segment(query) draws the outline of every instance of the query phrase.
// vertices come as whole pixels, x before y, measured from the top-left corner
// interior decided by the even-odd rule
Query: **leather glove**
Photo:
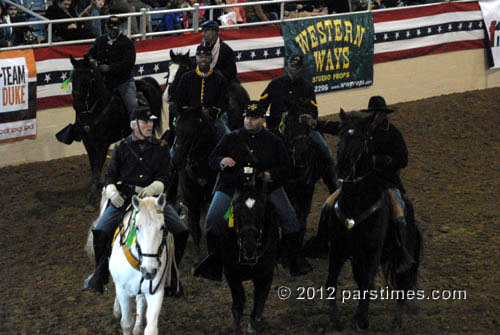
[[[141,192],[137,195],[141,198],[160,195],[164,190],[164,185],[162,182],[158,181],[154,181],[149,185],[147,187],[143,188]]]
[[[377,171],[383,171],[387,165],[391,163],[392,159],[390,156],[384,155],[373,155],[372,160],[373,158],[373,168]]]
[[[110,184],[106,186],[106,195],[107,197],[116,208],[119,208],[123,206],[125,202],[125,200],[121,194],[119,192],[114,184]]]

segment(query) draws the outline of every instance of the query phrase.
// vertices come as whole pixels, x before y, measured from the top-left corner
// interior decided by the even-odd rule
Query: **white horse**
[[[144,326],[144,315],[146,319],[146,326],[144,330],[145,335],[158,335],[158,319],[163,301],[165,280],[170,281],[171,271],[171,265],[175,266],[172,234],[167,234],[164,221],[163,208],[166,202],[165,194],[158,197],[149,197],[141,199],[134,195],[132,199],[133,211],[125,215],[123,228],[115,237],[110,258],[109,269],[115,285],[116,293],[113,311],[116,318],[121,318],[121,325],[124,335],[137,334],[142,334]],[[136,318],[133,312],[133,301],[136,297]]]

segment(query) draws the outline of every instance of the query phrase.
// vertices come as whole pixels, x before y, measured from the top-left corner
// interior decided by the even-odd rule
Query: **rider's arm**
[[[318,118],[318,106],[313,86],[308,83],[306,83],[307,86],[306,91],[307,97],[309,101],[308,102],[308,106],[309,114],[313,116],[315,120],[316,119]]]
[[[120,146],[126,144],[123,144],[121,140],[113,149],[111,157],[110,162],[106,171],[105,178],[105,186],[111,184],[116,184],[118,181],[120,176],[119,171],[119,170],[121,166],[121,150]]]
[[[209,156],[208,161],[209,165],[212,169],[217,171],[221,171],[223,168],[221,165],[221,161],[226,157],[230,157],[227,149],[230,144],[230,138],[229,134],[225,134],[222,138],[218,143]]]

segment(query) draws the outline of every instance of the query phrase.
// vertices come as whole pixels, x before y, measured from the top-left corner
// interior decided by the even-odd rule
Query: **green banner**
[[[373,81],[373,56],[374,36],[373,19],[371,13],[359,13],[346,15],[313,18],[282,23],[282,30],[285,43],[285,64],[290,55],[296,53],[304,55],[304,67],[303,76],[311,81],[316,93],[320,93],[372,85]]]

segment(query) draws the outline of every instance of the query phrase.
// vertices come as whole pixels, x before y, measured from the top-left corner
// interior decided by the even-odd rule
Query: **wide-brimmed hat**
[[[260,106],[258,101],[250,101],[247,105],[244,112],[243,116],[246,117],[253,117],[255,118],[264,117],[265,113],[264,109]]]
[[[387,106],[385,100],[382,96],[372,96],[369,101],[368,105],[368,109],[364,109],[360,110],[361,112],[368,113],[380,112],[384,112],[388,114],[394,112],[394,110],[392,109],[387,108]]]
[[[207,20],[209,21],[204,22],[200,27],[202,31],[208,30],[219,31],[219,27],[218,23],[212,20]]]

